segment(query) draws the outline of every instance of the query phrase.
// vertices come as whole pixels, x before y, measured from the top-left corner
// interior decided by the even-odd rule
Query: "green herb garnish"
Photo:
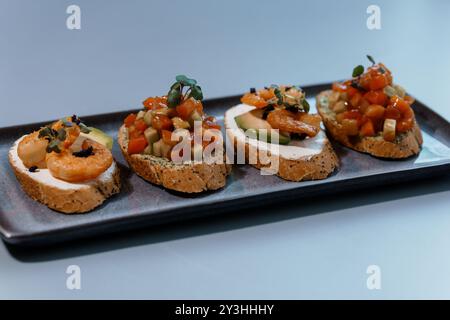
[[[283,96],[280,89],[279,88],[275,88],[274,91],[274,93],[278,100],[278,105],[282,105],[283,103]]]
[[[56,139],[55,140],[51,140],[47,146],[46,151],[48,153],[54,152],[59,153],[61,152],[61,149],[59,147],[60,141]]]
[[[80,119],[74,115],[71,119],[73,121],[68,121],[67,118],[60,119],[62,124],[62,128],[56,130],[52,128],[52,125],[48,125],[40,129],[39,134],[39,138],[44,138],[49,142],[46,149],[47,153],[55,152],[60,154],[61,150],[59,145],[66,140],[67,136],[67,128],[72,128],[75,124],[79,126],[81,132],[88,134],[91,131],[85,124],[81,123]]]
[[[302,104],[304,111],[304,112],[308,113],[310,109],[310,106],[307,100],[305,99],[302,100]]]
[[[275,109],[273,105],[268,105],[264,110],[262,115],[262,119],[266,120],[269,113],[270,112],[274,110]]]
[[[50,127],[51,126],[47,126],[42,128],[39,132],[39,138],[44,138],[49,142],[46,149],[46,152],[49,153],[53,152],[60,153],[61,151],[59,147],[59,144],[66,139],[66,132],[64,128],[62,128],[57,131]]]
[[[183,75],[176,75],[176,81],[171,87],[167,95],[168,107],[175,107],[180,104],[182,100],[190,99],[191,97],[199,101],[203,100],[203,96],[201,88],[197,83],[196,79],[191,79]],[[187,90],[183,93],[184,87],[187,87]]]
[[[352,77],[357,77],[364,73],[364,67],[361,65],[356,66],[353,70]]]
[[[367,55],[368,60],[373,64],[371,65],[375,65],[376,63],[372,56],[371,55]]]
[[[41,130],[39,132],[39,138],[46,138],[47,140],[49,139],[53,139],[57,134],[57,132],[50,127],[48,126],[41,128]]]
[[[60,141],[65,141],[67,136],[66,132],[64,128],[62,128],[57,131],[57,139]]]

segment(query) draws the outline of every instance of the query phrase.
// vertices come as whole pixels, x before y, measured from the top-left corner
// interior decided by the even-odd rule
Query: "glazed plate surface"
[[[399,161],[378,159],[346,148],[332,141],[334,148],[340,159],[341,168],[326,180],[299,182],[289,182],[274,176],[262,176],[259,170],[247,165],[235,165],[226,185],[222,190],[196,195],[186,195],[172,192],[148,183],[129,170],[116,142],[113,149],[114,156],[120,166],[122,179],[122,192],[111,198],[93,212],[86,214],[66,215],[55,212],[29,198],[22,190],[8,162],[8,152],[14,141],[23,135],[35,130],[46,123],[40,123],[4,128],[0,128],[0,234],[6,242],[19,245],[42,245],[101,234],[133,229],[158,224],[227,212],[250,206],[261,206],[271,202],[296,200],[302,197],[330,194],[336,192],[418,179],[450,172],[450,125],[445,119],[417,100],[413,106],[424,137],[423,150],[418,156]],[[85,122],[106,132],[116,139],[118,130],[124,118],[130,111],[82,117]],[[205,108],[209,114],[214,115],[223,125],[223,114],[229,108],[239,103],[239,96],[205,100]],[[315,111],[315,96],[321,91],[331,87],[330,83],[304,87],[313,111]]]

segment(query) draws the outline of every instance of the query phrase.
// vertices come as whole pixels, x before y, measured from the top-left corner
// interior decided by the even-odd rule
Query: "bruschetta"
[[[136,113],[131,113],[124,119],[124,123],[119,130],[118,141],[125,159],[137,175],[150,182],[178,192],[191,193],[197,193],[209,190],[216,190],[225,186],[227,177],[231,170],[231,166],[225,160],[222,135],[220,131],[221,127],[214,118],[205,114],[202,103],[203,95],[200,87],[195,80],[179,74],[167,95],[157,97],[150,97],[143,101],[143,109]],[[217,152],[214,159],[207,159],[207,150]],[[205,137],[211,133],[216,133],[217,140]]]
[[[281,86],[274,85],[258,90],[253,88],[241,98],[241,104],[233,107],[225,112],[225,126],[230,140],[235,145],[237,150],[241,147],[245,148],[245,157],[247,162],[257,168],[265,170],[270,168],[273,173],[286,180],[297,181],[323,179],[329,176],[338,166],[338,159],[330,143],[321,127],[321,119],[319,115],[309,113],[309,105],[302,89],[298,86]],[[259,155],[267,152],[271,156],[263,161]]]
[[[395,159],[406,158],[419,153],[423,142],[420,128],[415,118],[413,107],[414,99],[406,93],[402,87],[393,83],[392,72],[383,63],[376,63],[372,57],[368,57],[372,64],[365,71],[362,65],[355,67],[351,79],[343,82],[335,82],[331,89],[321,92],[316,99],[317,108],[330,135],[346,147],[378,157]]]
[[[92,210],[101,204],[108,198],[120,191],[120,180],[119,169],[111,154],[112,139],[100,130],[88,127],[82,123],[78,117],[72,116],[57,121],[18,139],[9,150],[9,162],[18,180],[26,194],[54,210],[64,213],[84,213]]]

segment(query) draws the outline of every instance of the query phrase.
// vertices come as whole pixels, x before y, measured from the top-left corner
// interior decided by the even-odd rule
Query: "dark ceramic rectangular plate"
[[[315,195],[326,195],[333,192],[410,180],[448,172],[450,168],[450,124],[444,119],[426,106],[417,101],[415,105],[416,116],[424,134],[424,146],[420,155],[409,159],[397,161],[382,160],[351,150],[332,142],[341,162],[341,168],[328,179],[318,181],[300,182],[287,182],[275,176],[262,176],[254,167],[241,165],[235,166],[226,186],[220,190],[197,195],[185,195],[168,191],[143,180],[130,171],[115,142],[113,153],[121,168],[123,185],[121,193],[108,200],[100,207],[88,214],[66,215],[55,212],[43,205],[30,199],[24,194],[9,165],[7,157],[8,151],[13,142],[22,135],[37,129],[43,124],[39,123],[0,129],[0,232],[6,242],[19,245],[42,245],[101,234],[202,216],[274,202]],[[99,128],[115,137],[123,119],[130,111],[83,117],[86,123]],[[222,121],[225,110],[239,102],[239,96],[235,96],[204,101],[207,112]],[[314,96],[322,90],[330,88],[330,84],[305,86],[311,106],[315,105]]]

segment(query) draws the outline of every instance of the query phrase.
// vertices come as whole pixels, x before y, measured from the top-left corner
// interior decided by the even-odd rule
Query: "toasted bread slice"
[[[327,178],[339,165],[338,158],[333,149],[324,132],[321,130],[317,136],[300,141],[296,141],[286,145],[280,145],[276,154],[272,152],[270,144],[246,137],[242,129],[239,128],[234,118],[256,108],[244,104],[240,104],[226,111],[225,116],[225,126],[229,137],[237,148],[244,146],[246,160],[249,161],[251,155],[258,154],[260,151],[267,152],[272,156],[277,156],[278,160],[278,170],[275,174],[283,179],[291,181],[317,180]],[[261,163],[260,157],[256,157],[256,163],[249,163],[255,167],[261,169],[270,167],[272,163]]]
[[[414,127],[410,130],[397,136],[394,142],[385,141],[382,135],[371,137],[357,137],[353,138],[346,135],[341,126],[336,120],[336,113],[330,109],[327,102],[328,97],[332,92],[332,90],[327,90],[320,93],[316,98],[316,103],[317,109],[322,118],[326,128],[333,138],[345,146],[358,151],[370,154],[377,157],[396,159],[406,158],[417,154],[420,152],[423,141],[421,131],[416,121]]]
[[[24,165],[18,155],[17,150],[19,143],[25,136],[16,141],[9,151],[9,161],[19,182],[24,190],[31,198],[44,204],[50,208],[57,211],[68,214],[89,212],[103,203],[106,199],[120,191],[120,173],[117,165],[114,161],[111,166],[96,179],[81,183],[70,183],[54,178],[50,173],[48,169],[40,169],[35,172],[30,172]]]
[[[218,164],[196,163],[177,164],[165,158],[151,155],[135,154],[130,155],[127,151],[128,147],[128,136],[127,129],[124,124],[119,130],[118,137],[118,141],[123,154],[133,171],[144,179],[150,182],[178,192],[191,193],[197,193],[209,190],[216,190],[225,186],[227,177],[231,171],[231,165],[224,163]]]

